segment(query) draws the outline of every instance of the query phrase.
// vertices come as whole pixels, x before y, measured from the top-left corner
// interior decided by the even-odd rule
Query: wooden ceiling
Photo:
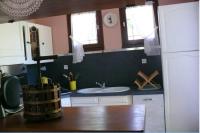
[[[127,5],[133,4],[137,5],[140,4],[144,4],[144,0],[44,0],[44,1],[38,11],[30,16],[22,19],[30,19],[46,17],[52,16],[61,15],[74,12],[79,12],[83,11],[96,10],[104,9],[115,8],[123,7]],[[8,21],[10,18],[0,11],[0,21],[5,20],[3,21]]]

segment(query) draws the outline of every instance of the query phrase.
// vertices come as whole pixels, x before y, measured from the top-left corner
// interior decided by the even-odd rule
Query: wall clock
[[[114,13],[108,12],[110,13],[106,13],[103,19],[104,25],[106,25],[108,27],[112,27],[116,25],[118,21],[118,18],[116,14]]]

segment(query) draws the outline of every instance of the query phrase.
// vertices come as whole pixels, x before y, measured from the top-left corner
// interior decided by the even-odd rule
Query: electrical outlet
[[[64,65],[64,70],[68,70],[68,65]]]
[[[143,59],[142,60],[142,64],[147,64],[147,59],[145,58]]]

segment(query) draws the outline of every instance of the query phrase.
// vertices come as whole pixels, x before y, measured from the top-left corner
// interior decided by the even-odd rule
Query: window
[[[103,45],[103,37],[102,24],[101,19],[102,19],[100,11],[90,11],[92,12],[74,13],[68,16],[68,24],[69,36],[72,35],[74,39],[82,44],[83,44],[84,50],[87,51],[101,50],[104,48]],[[69,39],[70,46],[70,50],[71,52],[72,45],[72,41],[73,40]]]
[[[120,10],[121,16],[122,38],[123,36],[123,46],[124,48],[131,47],[136,47],[143,46],[144,44],[144,38],[151,34],[154,30],[154,20],[155,22],[154,15],[154,9],[152,5],[144,5],[142,6],[135,6],[123,8]]]

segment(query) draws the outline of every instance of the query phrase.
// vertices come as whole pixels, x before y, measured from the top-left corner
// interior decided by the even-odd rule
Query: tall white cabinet
[[[200,2],[190,2],[186,3],[170,5],[160,6],[158,8],[159,25],[161,42],[161,47],[162,53],[179,52],[190,51],[199,50],[199,33],[198,35],[199,29],[199,10],[198,3]]]
[[[171,5],[161,6],[159,8],[159,24],[161,44],[162,54],[162,58],[163,76],[165,96],[166,132],[198,132],[199,130],[199,74],[199,31],[198,33],[199,25],[199,6],[199,2],[189,2],[185,3]]]
[[[197,51],[198,52],[193,52],[168,54],[164,56],[163,57],[163,73],[164,77],[163,79],[164,81],[165,97],[166,123],[167,131],[177,131],[188,132],[195,131],[197,132],[199,128],[199,98],[199,89],[198,91],[199,80],[198,76],[199,72],[199,52]]]
[[[12,23],[0,24],[0,65],[7,65],[18,64],[22,64],[24,61],[24,48],[23,43],[20,43],[23,41],[22,30],[19,22],[16,22]]]

